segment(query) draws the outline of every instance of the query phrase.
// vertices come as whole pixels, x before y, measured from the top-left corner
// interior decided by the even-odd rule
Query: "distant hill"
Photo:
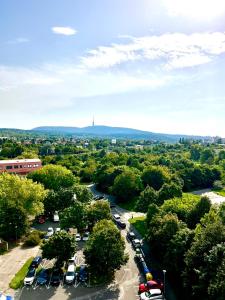
[[[201,139],[205,138],[201,136],[193,136],[174,134],[170,134],[156,133],[145,131],[135,129],[120,127],[113,127],[107,126],[97,125],[95,126],[90,126],[81,128],[79,127],[74,127],[52,126],[45,126],[33,128],[32,131],[35,132],[47,133],[57,135],[57,134],[62,135],[73,135],[83,137],[114,138],[135,139],[145,139],[157,141],[172,142],[177,142],[180,138]]]

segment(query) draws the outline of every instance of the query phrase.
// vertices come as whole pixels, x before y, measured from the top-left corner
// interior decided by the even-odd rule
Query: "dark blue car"
[[[86,282],[88,278],[87,267],[85,265],[81,265],[80,270],[78,276],[78,280],[81,282]]]
[[[40,285],[44,285],[48,283],[49,279],[49,270],[47,269],[42,269],[40,273],[39,274],[38,278],[37,279],[37,284]]]
[[[37,268],[40,264],[42,261],[42,257],[40,256],[38,256],[34,258],[30,266],[32,268]]]

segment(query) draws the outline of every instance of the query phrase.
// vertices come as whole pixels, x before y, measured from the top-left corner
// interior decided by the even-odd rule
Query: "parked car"
[[[68,267],[65,277],[65,282],[68,284],[72,284],[75,280],[76,275],[75,270],[75,266],[74,264],[70,264]]]
[[[89,232],[85,232],[82,238],[84,240],[82,241],[87,241],[89,238],[90,233]]]
[[[69,259],[68,261],[68,265],[73,264],[73,265],[76,264],[76,260],[77,258],[75,254],[74,256]]]
[[[134,249],[141,248],[141,241],[138,239],[134,239],[132,240],[132,244],[134,248]]]
[[[86,282],[88,278],[87,268],[86,265],[81,265],[80,268],[78,275],[78,280],[81,282]]]
[[[24,285],[32,285],[34,281],[36,273],[36,269],[34,268],[30,268],[27,273],[24,279]]]
[[[44,215],[39,215],[37,218],[37,222],[40,224],[44,224],[46,221],[46,216]]]
[[[38,256],[34,258],[30,266],[32,268],[37,268],[40,264],[42,261],[42,257],[40,256]]]
[[[48,227],[47,232],[48,235],[50,236],[54,234],[54,232],[53,227]]]
[[[56,229],[55,227],[55,233],[57,233],[61,231],[61,228],[57,227]]]
[[[75,237],[75,240],[78,241],[76,242],[81,241],[81,236],[78,232]]]
[[[55,211],[55,213],[53,215],[53,221],[55,222],[59,222],[59,215],[57,211]]]
[[[120,220],[120,215],[118,214],[114,214],[113,217],[114,220],[116,221]]]
[[[143,250],[140,248],[136,248],[135,251],[135,258],[139,258],[137,259],[143,258],[143,260],[145,256]]]
[[[112,208],[116,207],[116,204],[112,202],[110,202],[110,208]]]
[[[126,223],[124,221],[120,220],[119,220],[115,222],[117,223],[117,224],[121,229],[125,229],[126,227]]]
[[[51,274],[50,284],[53,285],[59,285],[63,277],[63,273],[62,269],[58,268],[54,268],[56,269],[53,269],[52,276]]]
[[[143,300],[147,300],[151,299],[152,300],[161,300],[165,299],[160,289],[152,289],[148,291],[140,294],[140,299]]]
[[[94,198],[94,200],[100,200],[106,198],[102,195],[96,195]]]
[[[136,236],[134,232],[131,231],[127,233],[127,238],[131,241],[137,238],[136,237]]]
[[[162,292],[163,288],[163,283],[161,281],[157,280],[149,280],[151,281],[147,281],[147,283],[141,283],[139,286],[139,293],[147,292],[148,291],[152,289],[160,289]]]
[[[37,284],[39,285],[43,285],[48,283],[49,279],[49,270],[47,269],[42,269],[37,278]]]

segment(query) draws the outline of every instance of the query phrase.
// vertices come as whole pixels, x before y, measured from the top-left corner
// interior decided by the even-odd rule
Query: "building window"
[[[21,166],[20,164],[20,168],[23,168],[22,164]]]
[[[20,167],[18,165],[14,165],[14,169],[18,169]]]
[[[12,166],[6,166],[6,168],[7,170],[12,169]]]

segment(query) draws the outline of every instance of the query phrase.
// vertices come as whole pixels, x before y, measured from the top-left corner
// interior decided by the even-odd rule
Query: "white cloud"
[[[158,61],[160,65],[164,66],[167,69],[174,69],[190,67],[210,62],[215,56],[225,53],[225,32],[214,32],[208,33],[195,33],[190,35],[179,33],[169,33],[158,36],[148,36],[136,38],[130,38],[132,42],[125,44],[113,44],[107,47],[100,46],[97,49],[89,50],[86,56],[82,57],[81,59],[83,66],[90,69],[101,68],[107,68],[127,62],[133,62],[138,60],[151,61]]]
[[[55,26],[57,27],[52,27],[52,32],[56,34],[67,35],[65,36],[75,35],[77,32],[78,31],[70,27],[61,27]]]
[[[29,39],[23,37],[19,37],[14,39],[13,39],[6,42],[8,44],[18,44],[25,43],[29,42]]]
[[[205,20],[206,21],[211,20],[217,17],[220,17],[225,11],[225,4],[224,0],[169,0],[163,0],[162,3],[166,9],[169,15],[173,17],[176,16],[186,17],[190,17],[199,21]]]

